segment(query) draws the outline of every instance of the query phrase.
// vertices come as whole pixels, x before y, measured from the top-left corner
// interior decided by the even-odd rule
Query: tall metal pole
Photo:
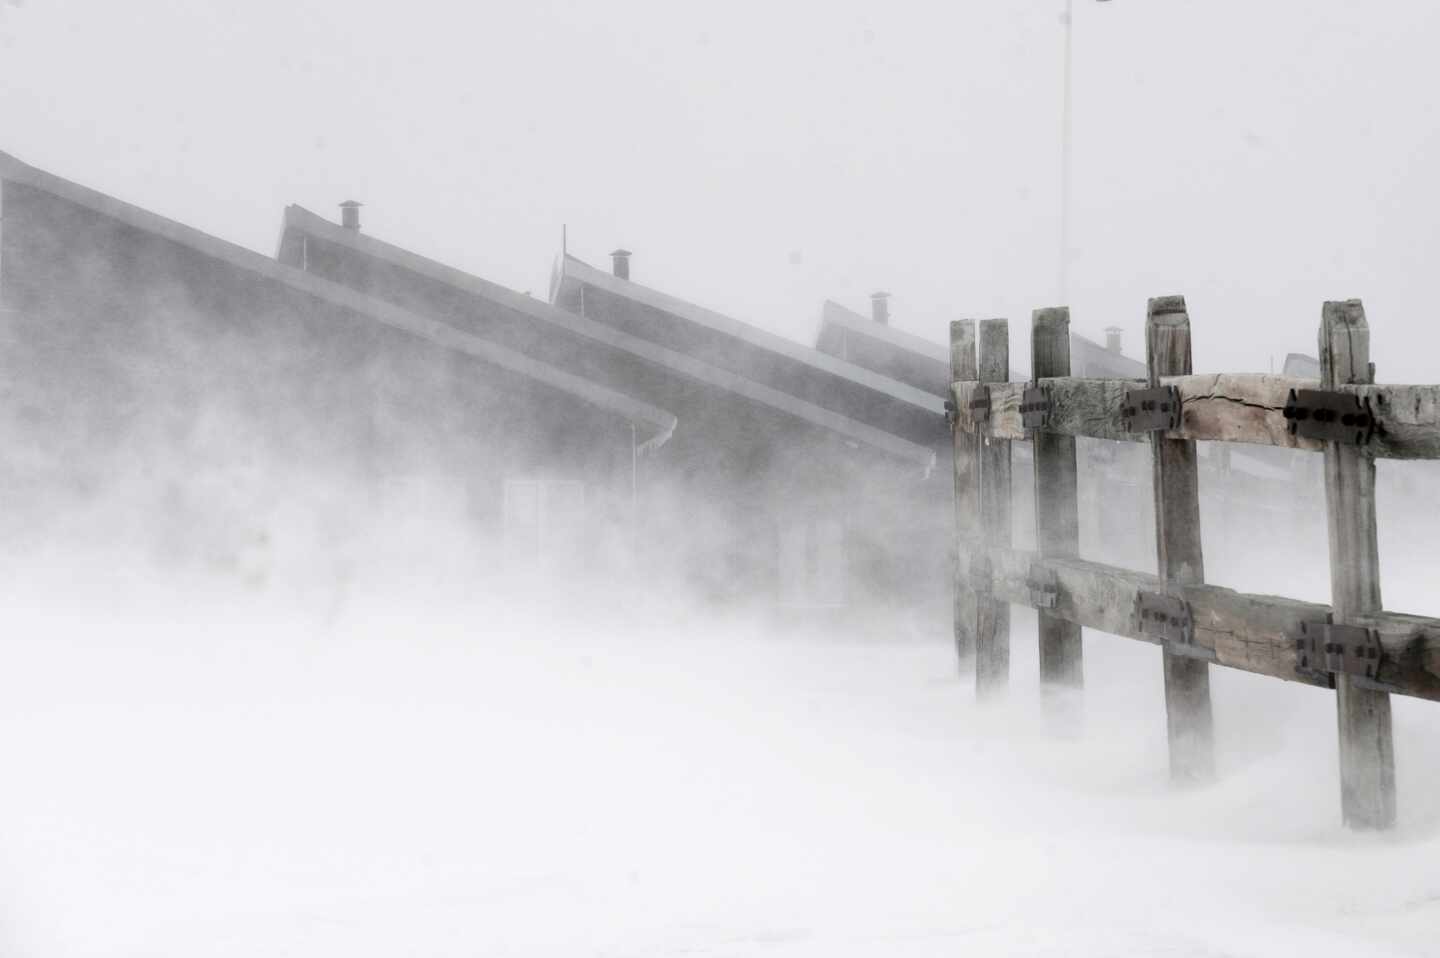
[[[1072,74],[1073,0],[1067,0],[1063,17],[1064,36],[1063,73],[1061,207],[1059,262],[1059,305],[1069,305],[1068,292],[1070,251],[1072,116]]]
[[[636,423],[631,422],[631,447],[630,506],[631,560],[633,564],[638,561],[638,440]]]

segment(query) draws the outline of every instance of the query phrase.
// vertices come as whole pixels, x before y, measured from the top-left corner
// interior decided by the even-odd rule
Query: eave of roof
[[[821,332],[827,326],[837,326],[894,346],[902,350],[919,355],[948,367],[949,361],[948,349],[942,345],[885,324],[878,323],[832,300],[826,300],[822,307],[820,324]]]
[[[30,166],[0,150],[0,179],[24,184],[147,233],[151,233],[226,264],[288,286],[410,334],[530,378],[570,394],[647,429],[646,446],[651,449],[665,442],[675,430],[677,418],[667,411],[464,332],[288,266],[250,250]]]
[[[557,307],[354,230],[347,230],[304,208],[293,205],[286,208],[281,243],[290,230],[308,234],[405,269],[586,338],[629,353],[697,381],[729,391],[857,443],[862,443],[928,471],[935,465],[935,454],[931,449],[694,358]],[[559,284],[559,264],[551,290]]]
[[[908,385],[821,352],[803,344],[634,282],[620,279],[565,253],[561,262],[561,274],[551,288],[557,293],[567,278],[681,318],[687,321],[786,357],[827,373],[851,381],[897,400],[938,415],[944,414],[943,399]]]
[[[1114,375],[1120,376],[1127,372],[1135,373],[1138,378],[1145,378],[1147,374],[1146,366],[1144,362],[1113,351],[1096,341],[1072,331],[1070,335],[1072,344],[1079,343],[1095,354],[1105,357],[1113,370]]]
[[[1287,354],[1282,366],[1282,373],[1287,376],[1293,376],[1299,378],[1319,378],[1321,371],[1320,359],[1305,354],[1292,352]]]
[[[827,325],[841,327],[943,363],[948,367],[949,361],[948,348],[889,326],[879,324],[848,308],[831,300],[826,300],[822,309],[821,334]],[[1079,343],[1089,352],[1106,357],[1115,368],[1115,375],[1130,371],[1143,378],[1146,374],[1145,363],[1131,357],[1115,353],[1096,341],[1077,333],[1071,332],[1072,344]],[[1012,369],[1011,374],[1012,381],[1024,381],[1029,377]]]

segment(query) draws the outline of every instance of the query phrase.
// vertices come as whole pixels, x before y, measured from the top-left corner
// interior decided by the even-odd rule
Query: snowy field
[[[1395,712],[1402,827],[1390,836],[1353,835],[1339,828],[1334,705],[1330,694],[1216,669],[1214,684],[1222,783],[1180,795],[1167,788],[1159,651],[1088,634],[1083,723],[1050,734],[1035,690],[1034,617],[1016,610],[1012,696],[1001,706],[980,710],[943,637],[903,625],[837,634],[701,612],[615,592],[489,594],[460,575],[424,585],[387,575],[384,589],[359,580],[341,600],[223,589],[203,579],[155,576],[99,560],[66,583],[55,576],[8,576],[0,690],[0,955],[33,958],[203,956],[774,956],[778,958],[987,955],[1341,956],[1434,955],[1440,926],[1440,707],[1397,698]]]

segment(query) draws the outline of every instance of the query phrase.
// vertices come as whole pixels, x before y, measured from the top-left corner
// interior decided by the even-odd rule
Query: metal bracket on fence
[[[1181,597],[1141,590],[1137,594],[1135,608],[1136,632],[1166,642],[1188,643],[1192,636],[1192,621],[1188,603]]]
[[[1318,676],[1332,677],[1341,674],[1350,676],[1360,684],[1385,690],[1389,688],[1379,683],[1379,671],[1385,656],[1376,631],[1363,626],[1341,625],[1325,622],[1301,623],[1299,635],[1295,635],[1297,672]]]
[[[1193,616],[1188,602],[1182,597],[1169,594],[1142,590],[1137,593],[1135,605],[1135,625],[1137,633],[1155,640],[1173,654],[1214,661],[1214,652],[1194,644]]]
[[[1179,427],[1181,419],[1181,401],[1178,389],[1172,385],[1160,387],[1126,390],[1120,411],[1121,418],[1126,430],[1132,433],[1171,430]]]
[[[1028,430],[1036,430],[1043,429],[1048,423],[1051,405],[1048,392],[1042,387],[1037,384],[1026,388],[1023,393],[1020,411],[1024,428]]]
[[[1058,580],[1055,572],[1038,562],[1032,561],[1027,572],[1026,585],[1029,592],[1031,605],[1038,609],[1047,609],[1055,607],[1058,599]]]
[[[1299,437],[1357,445],[1367,444],[1378,426],[1371,411],[1368,398],[1363,399],[1356,394],[1325,390],[1290,390],[1283,413],[1290,434]]]
[[[985,385],[978,385],[968,405],[968,421],[972,427],[978,427],[990,418],[991,408],[991,399],[989,387]]]

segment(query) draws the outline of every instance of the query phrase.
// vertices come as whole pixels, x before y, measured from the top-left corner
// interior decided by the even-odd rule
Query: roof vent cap
[[[341,224],[343,228],[358,232],[360,228],[360,209],[363,204],[354,200],[346,200],[339,204],[341,211]]]
[[[871,294],[872,306],[872,317],[875,322],[881,325],[889,325],[889,314],[888,301],[891,294],[884,291],[878,291]]]
[[[614,276],[621,279],[629,280],[630,276],[630,272],[629,261],[632,254],[630,250],[619,248],[611,252]]]

